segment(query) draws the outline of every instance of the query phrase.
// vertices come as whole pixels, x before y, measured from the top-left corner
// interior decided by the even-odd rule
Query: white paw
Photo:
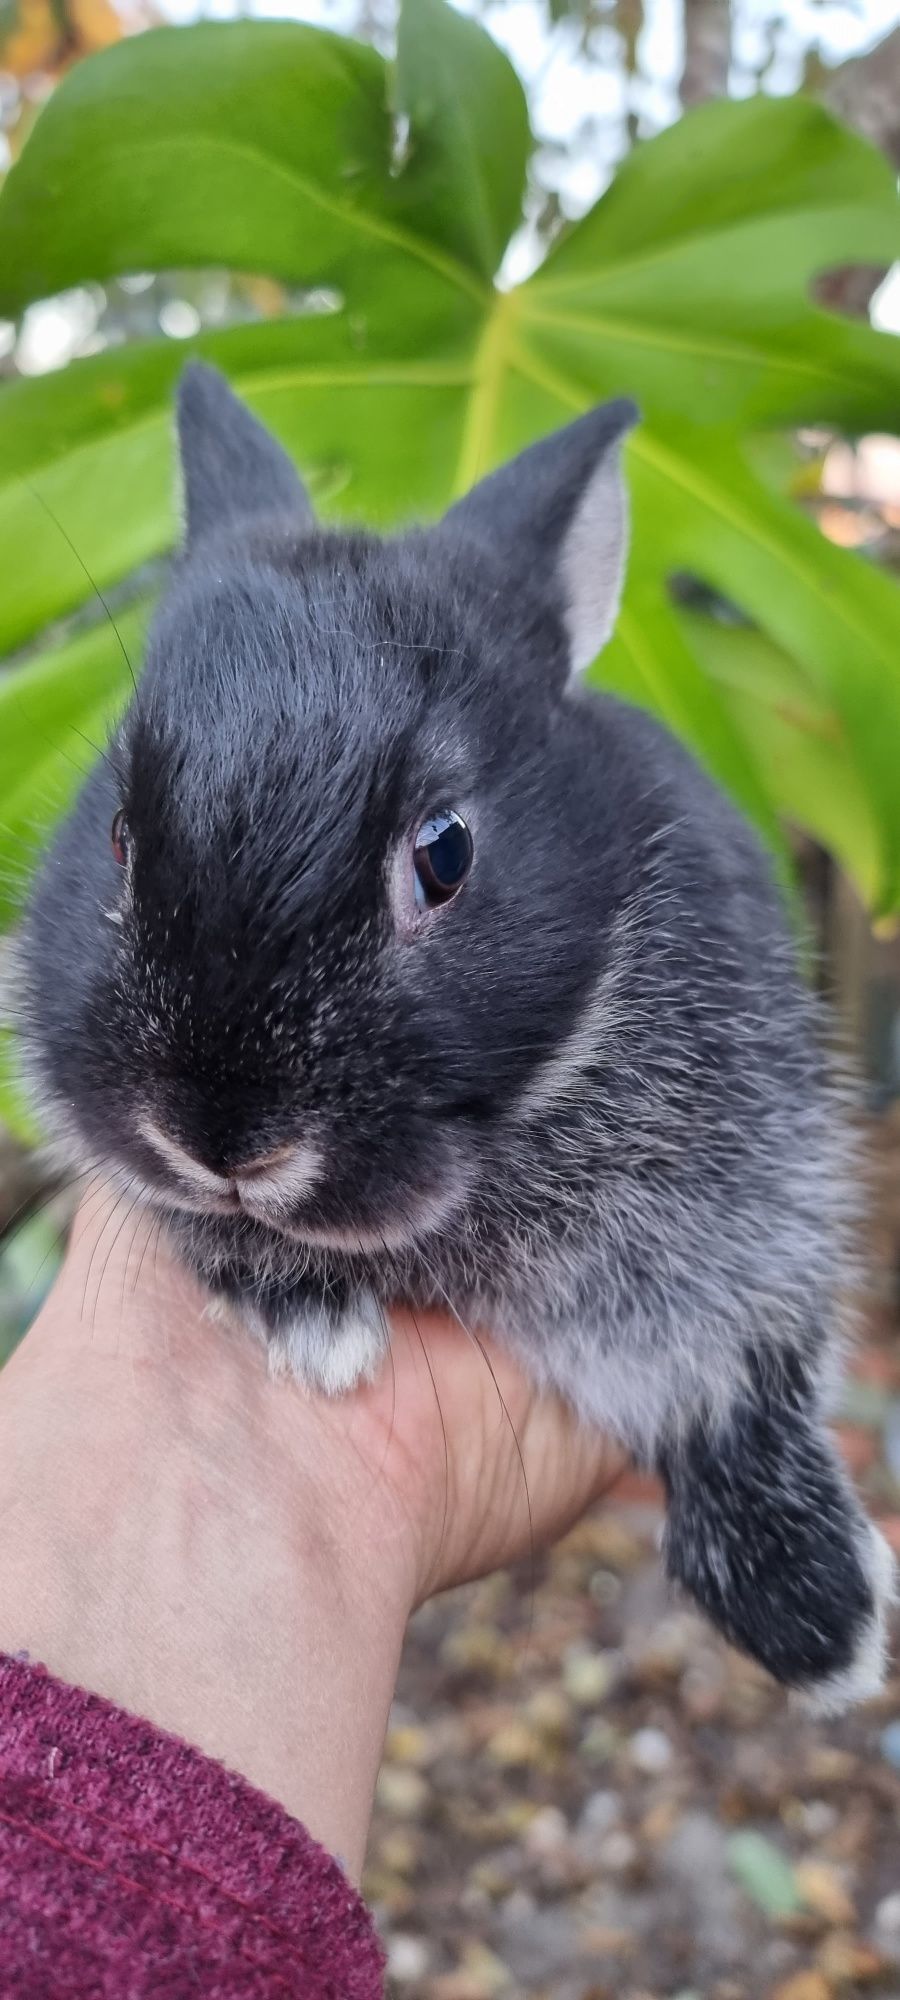
[[[375,1380],[387,1351],[388,1339],[385,1317],[371,1293],[360,1293],[349,1310],[337,1318],[314,1308],[299,1312],[295,1320],[269,1341],[270,1365],[275,1372],[291,1374],[308,1388],[333,1397],[347,1393],[363,1381]]]
[[[857,1550],[872,1591],[875,1610],[861,1632],[853,1659],[846,1668],[799,1691],[796,1699],[806,1712],[814,1716],[837,1715],[879,1693],[884,1683],[886,1664],[888,1614],[897,1597],[897,1571],[894,1557],[887,1543],[873,1524],[867,1522]]]

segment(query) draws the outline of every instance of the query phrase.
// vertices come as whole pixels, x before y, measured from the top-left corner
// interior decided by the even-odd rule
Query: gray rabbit
[[[597,408],[485,480],[433,527],[388,539],[319,529],[291,461],[209,367],[189,366],[178,403],[187,533],[133,701],[42,868],[24,933],[22,971],[25,1046],[47,1121],[74,1167],[93,1167],[161,1211],[180,1256],[308,1382],[336,1395],[379,1368],[390,1300],[449,1307],[466,1325],[493,1329],[531,1373],[661,1472],[668,1494],[665,1563],[728,1637],[824,1710],[864,1697],[880,1686],[892,1558],[856,1501],[825,1432],[823,1406],[837,1340],[846,1208],[840,1120],[769,866],[755,837],[684,750],[643,713],[579,685],[615,619],[628,533],[618,445],[637,415],[626,400]]]

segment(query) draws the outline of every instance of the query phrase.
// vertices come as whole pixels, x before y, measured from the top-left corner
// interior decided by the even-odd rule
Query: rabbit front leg
[[[290,1375],[310,1390],[334,1397],[348,1393],[364,1381],[374,1381],[388,1352],[389,1334],[385,1313],[370,1290],[351,1290],[340,1300],[300,1286],[256,1288],[225,1283],[220,1279],[212,1292],[211,1311],[244,1327],[265,1346],[271,1372]]]
[[[290,1374],[309,1389],[332,1397],[347,1394],[361,1383],[374,1381],[387,1354],[389,1339],[386,1316],[371,1292],[358,1290],[340,1305],[296,1295],[287,1299],[283,1310],[262,1328],[273,1370]]]
[[[262,1251],[231,1233],[231,1217],[187,1217],[176,1212],[169,1219],[169,1232],[177,1250],[209,1292],[211,1315],[247,1329],[264,1345],[272,1372],[289,1374],[310,1390],[337,1397],[376,1377],[389,1349],[389,1330],[385,1312],[368,1283],[347,1268],[312,1269],[282,1276],[270,1270]]]
[[[886,1543],[863,1513],[803,1380],[776,1365],[736,1402],[727,1420],[714,1427],[698,1422],[661,1454],[660,1468],[670,1496],[664,1546],[668,1574],[683,1584],[726,1638],[760,1662],[777,1680],[798,1691],[816,1713],[837,1712],[878,1692],[884,1675],[886,1615],[894,1590],[894,1563]]]

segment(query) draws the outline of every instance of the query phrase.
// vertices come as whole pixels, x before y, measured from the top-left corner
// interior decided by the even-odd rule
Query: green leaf
[[[19,1072],[17,1054],[17,1037],[12,1031],[0,1027],[0,1124],[25,1146],[34,1147],[41,1141],[39,1127],[29,1108],[26,1089]]]
[[[727,1840],[727,1852],[730,1867],[740,1885],[770,1919],[779,1920],[791,1916],[801,1908],[801,1900],[795,1883],[793,1869],[789,1861],[771,1841],[757,1831],[748,1829],[734,1834]]]
[[[4,185],[0,311],[14,315],[29,300],[80,282],[138,269],[218,265],[272,275],[291,285],[344,288],[349,278],[367,336],[389,352],[396,327],[404,337],[410,313],[420,335],[456,319],[465,325],[483,288],[474,271],[401,221],[385,65],[375,52],[351,40],[293,23],[259,22],[157,29],[138,40],[124,40],[70,70],[50,99]],[[394,282],[403,286],[404,313],[396,313]]]
[[[880,846],[875,911],[888,911],[900,901],[900,788],[897,783],[896,745],[900,738],[900,599],[892,581],[864,562],[831,545],[799,511],[761,485],[731,441],[710,438],[700,459],[692,434],[670,432],[635,437],[632,458],[635,468],[636,518],[643,519],[645,544],[652,529],[658,557],[670,572],[687,568],[729,597],[790,656],[799,662],[824,703],[839,720],[846,756],[858,787],[868,796],[880,828]]]
[[[646,583],[637,575],[631,577],[613,638],[600,657],[592,676],[600,685],[652,711],[699,754],[712,773],[756,821],[783,862],[783,845],[760,760],[755,758],[714,679],[704,669],[690,643],[690,632],[681,628],[672,607],[652,579]]]
[[[754,628],[724,624],[697,613],[681,611],[675,615],[689,646],[720,692],[742,740],[764,772],[772,800],[783,818],[807,830],[833,853],[855,883],[864,903],[877,904],[881,891],[881,848],[878,823],[869,794],[848,751],[840,718],[827,704],[794,658]]]
[[[397,179],[398,211],[417,232],[428,235],[489,280],[496,272],[510,237],[520,220],[531,137],[525,96],[514,69],[481,26],[441,0],[405,0],[400,10],[395,83],[397,110],[408,117],[410,126],[406,171]]]
[[[900,380],[896,340],[812,307],[807,290],[815,270],[837,262],[891,260],[900,250],[896,186],[886,160],[803,99],[705,106],[629,156],[609,191],[510,302],[483,283],[512,225],[527,143],[519,93],[505,59],[440,0],[410,0],[401,21],[399,90],[418,112],[404,168],[393,171],[389,73],[374,52],[311,28],[280,23],[205,24],[126,41],[73,68],[45,107],[0,199],[0,311],[89,277],[195,263],[267,271],[293,285],[333,288],[346,299],[356,344],[383,357],[466,350],[478,370],[511,366],[514,343],[563,376],[581,401],[626,387],[653,411],[706,424],[832,418],[849,423],[889,422]]]
[[[0,676],[0,795],[4,803],[0,831],[0,922],[9,923],[20,911],[36,854],[50,828],[75,795],[99,750],[103,749],[131,682],[118,635],[107,622],[25,666]],[[138,662],[147,609],[141,606],[116,619],[121,640],[131,658]]]
[[[853,262],[889,263],[900,254],[900,224],[895,175],[885,159],[811,101],[799,98],[776,105],[762,96],[742,102],[706,104],[627,158],[609,191],[552,252],[522,294],[522,339],[550,366],[593,394],[599,357],[605,386],[627,387],[648,407],[701,424],[817,421],[824,415],[849,426],[890,422],[900,382],[897,340],[815,308],[807,295],[814,275],[832,265]]]

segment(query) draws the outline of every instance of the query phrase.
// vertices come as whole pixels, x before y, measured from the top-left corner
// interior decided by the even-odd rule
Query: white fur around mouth
[[[281,1232],[290,1240],[321,1248],[350,1253],[374,1253],[411,1248],[423,1237],[438,1227],[446,1219],[452,1205],[445,1200],[423,1198],[416,1202],[413,1209],[399,1221],[387,1220],[376,1227],[363,1224],[358,1227],[331,1225],[321,1227],[305,1223],[283,1227]]]
[[[243,1212],[277,1229],[322,1176],[323,1160],[316,1147],[302,1142],[284,1148],[267,1163],[227,1177],[210,1170],[161,1130],[152,1118],[143,1114],[136,1123],[142,1138],[175,1175],[177,1187],[193,1197],[192,1207],[211,1207],[214,1212]]]

